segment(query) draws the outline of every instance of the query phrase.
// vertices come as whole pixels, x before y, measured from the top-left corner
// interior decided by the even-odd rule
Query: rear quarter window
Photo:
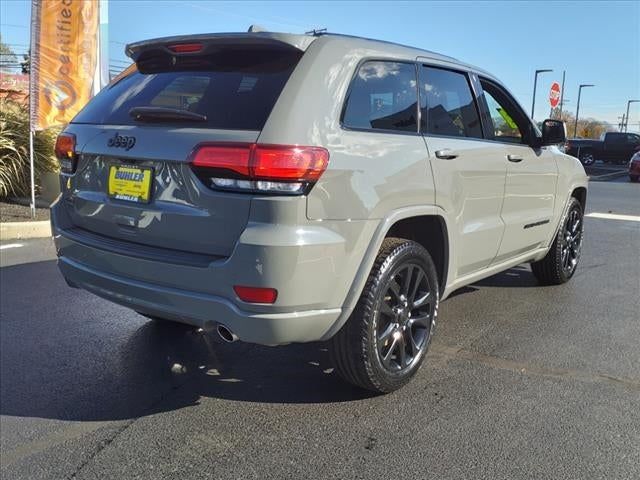
[[[232,55],[218,55],[214,58],[203,58],[199,61],[191,60],[188,65],[167,66],[161,65],[152,69],[146,68],[143,73],[136,70],[112,83],[102,91],[73,119],[72,123],[124,125],[138,125],[128,112],[135,107],[165,107],[185,110],[207,116],[206,122],[198,122],[193,125],[218,129],[261,130],[290,75],[300,59],[302,52],[261,50],[260,55],[235,49]],[[180,121],[180,126],[190,122]]]

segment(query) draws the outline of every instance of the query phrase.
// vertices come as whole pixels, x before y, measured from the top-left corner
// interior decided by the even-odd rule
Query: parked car
[[[137,65],[98,94],[61,133],[55,149],[62,168],[62,194],[52,208],[52,224],[60,269],[70,286],[82,288],[154,319],[182,322],[216,332],[226,341],[240,340],[267,345],[326,340],[337,372],[348,381],[373,391],[390,392],[406,384],[422,364],[434,331],[440,301],[459,288],[528,261],[541,284],[561,284],[573,277],[580,257],[588,179],[581,164],[555,147],[565,141],[564,123],[547,119],[540,131],[501,82],[487,72],[440,54],[385,42],[339,35],[295,35],[263,32],[182,36],[133,43],[125,49]]]
[[[638,182],[640,178],[640,150],[638,150],[632,157],[629,162],[628,167],[629,177],[631,182]]]
[[[611,132],[607,132],[602,135],[600,140],[580,139],[571,139],[566,141],[564,151],[568,154],[577,157],[585,165],[591,165],[597,160],[622,164],[626,163],[640,145],[640,135],[633,133]]]

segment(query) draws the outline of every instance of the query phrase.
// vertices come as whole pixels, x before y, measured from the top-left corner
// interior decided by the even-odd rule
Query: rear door
[[[537,134],[526,114],[508,92],[499,85],[488,79],[479,78],[482,90],[481,103],[484,124],[488,126],[488,138],[500,151],[498,157],[505,165],[507,169],[506,182],[501,217],[505,225],[505,230],[498,254],[493,263],[498,263],[539,247],[546,243],[551,235],[554,226],[552,222],[558,173],[556,160],[551,147],[533,148],[530,145],[532,137]]]
[[[627,153],[630,149],[627,139],[627,133],[607,132],[604,139],[604,144],[605,154],[607,159],[615,161],[628,160]]]
[[[436,204],[444,209],[453,223],[456,250],[451,257],[455,263],[456,275],[460,276],[487,267],[496,255],[503,235],[504,225],[500,215],[503,201],[507,167],[501,147],[484,140],[477,103],[467,73],[423,64],[420,69],[421,117],[421,128],[430,152],[436,192]]]
[[[74,119],[66,131],[76,135],[79,154],[77,172],[68,178],[65,206],[78,235],[84,232],[151,246],[221,256],[229,255],[247,223],[251,199],[249,194],[218,191],[204,180],[200,180],[189,164],[190,156],[197,144],[214,142],[249,143],[256,141],[275,102],[302,54],[300,50],[287,45],[231,45],[227,42],[223,47],[203,47],[203,51],[177,54],[162,46],[151,47],[149,54],[139,53],[137,65],[115,80],[86,106]]]

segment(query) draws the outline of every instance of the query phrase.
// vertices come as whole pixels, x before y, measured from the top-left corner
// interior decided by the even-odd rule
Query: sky
[[[109,0],[109,44],[111,68],[120,70],[127,62],[123,47],[130,42],[162,36],[196,33],[244,31],[253,23],[269,30],[300,33],[316,28],[327,28],[329,32],[356,35],[396,42],[449,55],[487,70],[503,81],[528,112],[531,108],[534,73],[536,69],[554,69],[539,76],[536,100],[536,119],[541,120],[549,114],[548,94],[551,83],[562,80],[562,71],[566,70],[565,96],[566,109],[575,113],[579,84],[596,84],[593,88],[583,89],[580,107],[580,118],[591,117],[617,125],[629,99],[640,99],[640,1],[572,1],[566,2],[522,1],[429,2],[351,1],[220,2],[204,0]],[[30,1],[25,0],[1,0],[0,5],[0,30],[4,42],[10,44],[18,54],[29,48]],[[640,127],[640,103],[631,104],[629,130],[638,131]]]

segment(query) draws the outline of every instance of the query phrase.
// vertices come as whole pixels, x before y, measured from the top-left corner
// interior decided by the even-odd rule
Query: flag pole
[[[30,175],[31,197],[31,203],[30,203],[32,219],[35,219],[36,215],[35,194],[34,156],[33,140],[34,134],[30,124],[29,133],[29,143],[30,165]]]
[[[34,50],[37,32],[37,19],[33,16],[37,16],[38,9],[37,0],[32,0],[31,9],[30,34],[29,51],[30,62],[29,69],[29,151],[30,173],[30,187],[31,197],[30,206],[32,219],[36,218],[35,191],[35,176],[34,153],[34,138],[35,124],[34,126],[35,110],[34,106],[36,100],[34,96],[37,85],[35,85],[33,80],[35,73],[34,57],[36,52]]]

